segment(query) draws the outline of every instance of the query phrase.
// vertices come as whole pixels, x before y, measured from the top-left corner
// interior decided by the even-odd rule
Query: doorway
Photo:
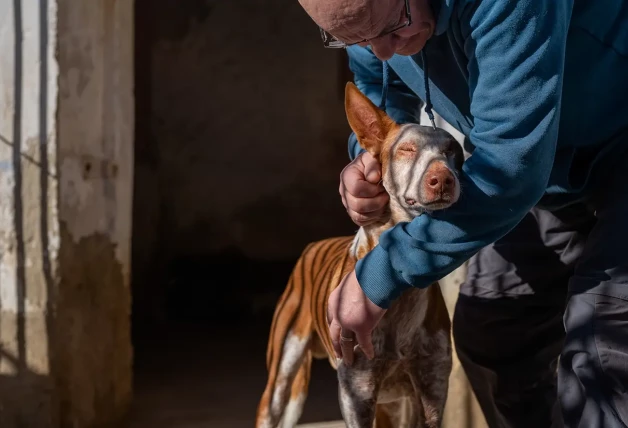
[[[267,337],[275,304],[302,249],[311,241],[333,236],[351,234],[356,229],[347,217],[337,192],[338,175],[348,161],[347,148],[348,127],[343,110],[344,83],[350,79],[344,51],[324,50],[316,27],[295,0],[225,2],[214,0],[136,0],[136,61],[135,65],[136,129],[133,238],[133,338],[135,353],[135,386],[134,427],[192,427],[235,428],[251,426],[266,379],[265,356]],[[339,420],[334,373],[325,360],[314,365],[312,383],[302,422]]]

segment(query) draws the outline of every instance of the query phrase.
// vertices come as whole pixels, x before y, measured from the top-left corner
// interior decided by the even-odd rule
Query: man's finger
[[[354,348],[356,344],[355,334],[349,330],[342,330],[340,333],[340,344],[342,353],[342,357],[345,363],[349,366],[353,365],[354,355]]]
[[[384,211],[379,212],[366,215],[360,214],[355,212],[350,209],[347,209],[348,214],[355,223],[360,226],[365,226],[373,223],[383,218]]]
[[[346,174],[355,174],[352,176],[346,176],[344,182],[345,190],[357,198],[372,198],[386,191],[386,190],[382,184],[370,183],[364,179],[364,177],[360,171],[350,171]]]
[[[341,181],[339,188],[339,192],[343,206],[347,209],[348,207],[346,198],[345,194],[347,193],[343,183]]]
[[[378,180],[373,183],[366,180],[364,169],[364,165],[360,163],[354,163],[350,164],[344,169],[340,175],[340,180],[344,185],[346,190],[348,190],[352,195],[366,198],[373,197],[385,189]]]
[[[330,297],[330,301],[328,303],[326,318],[328,326],[331,330],[331,325],[334,319],[334,314],[333,310],[335,309],[335,302],[332,302]]]
[[[341,328],[340,326],[333,318],[329,327],[332,344],[335,353],[337,358],[342,358],[342,350],[340,342],[340,338]]]
[[[370,332],[362,333],[358,332],[356,335],[357,344],[358,344],[369,360],[374,358],[374,350],[372,342],[372,337]]]
[[[346,209],[349,215],[353,222],[359,226],[366,226],[373,223],[377,220],[377,218],[373,218],[371,217],[356,213],[350,209]]]
[[[369,183],[377,184],[381,179],[381,166],[379,161],[373,157],[370,153],[366,152],[365,154],[361,156],[361,160],[364,166],[364,176]]]
[[[348,207],[354,211],[361,214],[367,214],[375,212],[382,211],[386,206],[389,200],[389,195],[384,192],[376,196],[371,198],[357,198],[352,195],[348,193],[345,194],[345,197]]]

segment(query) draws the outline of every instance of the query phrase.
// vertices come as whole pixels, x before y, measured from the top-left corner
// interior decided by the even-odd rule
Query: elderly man
[[[456,347],[490,427],[624,427],[628,426],[628,139],[628,1],[615,0],[300,0],[301,5],[319,26],[326,47],[346,47],[357,87],[399,122],[417,121],[421,99],[466,136],[465,144],[472,153],[461,172],[462,196],[454,208],[417,217],[412,223],[398,225],[383,235],[379,246],[364,258],[330,298],[330,329],[340,355],[339,337],[357,341],[368,357],[372,352],[370,334],[390,303],[409,287],[426,287],[470,259],[468,279],[461,289],[453,324]],[[380,220],[388,197],[379,184],[381,171],[376,160],[361,151],[353,135],[349,139],[351,162],[342,173],[340,191],[349,215],[359,226]]]

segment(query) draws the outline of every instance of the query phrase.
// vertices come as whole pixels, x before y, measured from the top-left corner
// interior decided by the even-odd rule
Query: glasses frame
[[[325,48],[342,49],[355,45],[368,42],[373,39],[366,39],[348,44],[339,40],[335,37],[321,28],[319,27],[323,44]],[[405,21],[394,28],[386,31],[378,36],[374,37],[374,39],[382,37],[396,32],[403,28],[405,28],[412,25],[412,18],[411,16],[409,0],[405,0],[405,11],[406,17]]]

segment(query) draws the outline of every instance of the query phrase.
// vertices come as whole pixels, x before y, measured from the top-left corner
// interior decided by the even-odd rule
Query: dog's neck
[[[366,226],[362,226],[356,234],[351,249],[351,254],[357,259],[361,259],[378,245],[381,234],[392,227],[401,222],[410,222],[417,215],[410,213],[404,209],[395,199],[391,198],[384,217],[386,220],[370,224]]]

